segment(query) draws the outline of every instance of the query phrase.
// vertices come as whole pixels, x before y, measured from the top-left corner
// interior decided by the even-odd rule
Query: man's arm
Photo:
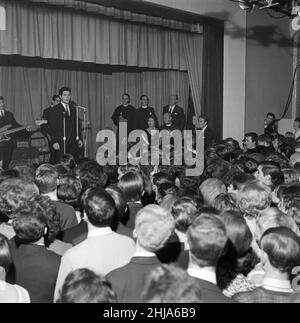
[[[112,119],[115,125],[115,126],[119,126],[120,109],[119,107],[118,107],[117,107],[114,112],[112,116]]]

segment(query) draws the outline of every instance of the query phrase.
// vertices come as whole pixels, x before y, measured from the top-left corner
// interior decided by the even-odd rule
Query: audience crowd
[[[59,164],[28,165],[22,161],[12,163],[9,169],[0,172],[0,302],[27,303],[31,302],[84,303],[275,303],[300,302],[300,287],[296,275],[300,259],[300,137],[270,131],[260,136],[254,133],[246,133],[242,146],[231,137],[219,142],[212,141],[205,149],[205,169],[200,177],[188,177],[185,173],[185,166],[139,166],[135,165],[115,166],[100,166],[95,160],[83,159],[76,162],[71,155],[64,155]],[[300,123],[296,118],[295,127],[295,134],[299,133]]]

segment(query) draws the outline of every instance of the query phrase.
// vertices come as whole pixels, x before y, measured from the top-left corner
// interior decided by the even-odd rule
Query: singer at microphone
[[[278,125],[277,123],[278,121],[273,113],[269,112],[266,117],[264,121],[264,133],[266,136],[270,136],[278,133]]]

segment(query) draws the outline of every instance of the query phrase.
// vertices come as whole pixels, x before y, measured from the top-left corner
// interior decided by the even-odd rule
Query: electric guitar
[[[28,126],[24,126],[12,129],[9,130],[9,129],[11,126],[12,125],[7,125],[1,128],[0,129],[0,142],[7,141],[11,140],[11,138],[7,136],[14,133],[16,133],[25,129],[31,128]]]

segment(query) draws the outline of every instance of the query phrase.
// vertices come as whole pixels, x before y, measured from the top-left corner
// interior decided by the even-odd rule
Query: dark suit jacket
[[[209,148],[210,145],[215,142],[215,136],[213,130],[208,127],[207,127],[204,132],[204,145],[205,149]]]
[[[70,206],[62,202],[58,201],[53,201],[54,205],[55,204],[57,212],[59,216],[60,222],[60,227],[61,231],[71,228],[78,225],[78,222],[76,216],[75,210]]]
[[[111,283],[114,291],[116,292],[119,303],[142,303],[141,294],[143,292],[148,275],[155,269],[161,265],[157,257],[133,257],[128,265],[117,269],[109,273],[106,277]]]
[[[112,116],[112,119],[114,123],[118,128],[119,126],[119,118],[121,114],[127,121],[127,129],[128,133],[133,130],[136,129],[136,108],[132,107],[134,106],[129,105],[126,107],[125,108],[122,104],[115,109],[115,110]]]
[[[172,117],[172,122],[174,126],[178,129],[182,131],[185,128],[186,124],[186,120],[185,116],[184,111],[182,108],[177,105],[176,105],[171,115]],[[163,114],[169,111],[169,105],[164,107],[163,108]]]
[[[135,223],[135,219],[137,214],[143,207],[144,206],[140,203],[128,203],[129,215],[129,219],[127,223],[126,222],[126,227],[131,228],[129,229],[134,229]]]
[[[7,125],[11,125],[10,129],[15,128],[21,127],[22,126],[18,123],[17,123],[13,114],[14,113],[5,110],[5,114],[4,117],[0,117],[0,128],[1,128]]]
[[[61,257],[42,246],[29,244],[17,246],[14,239],[10,240],[12,256],[16,272],[16,281],[15,283],[27,289],[30,295],[31,302],[36,303],[53,303],[54,292],[61,258]]]
[[[201,290],[202,298],[203,303],[236,303],[236,301],[226,297],[219,288],[218,286],[211,283],[207,281],[201,279],[195,278],[195,279],[199,286]]]
[[[154,110],[152,107],[142,108],[143,107],[136,109],[136,126],[135,124],[136,129],[146,130],[148,127],[148,119],[151,115],[154,118],[155,122],[155,126],[158,126],[158,121]]]

